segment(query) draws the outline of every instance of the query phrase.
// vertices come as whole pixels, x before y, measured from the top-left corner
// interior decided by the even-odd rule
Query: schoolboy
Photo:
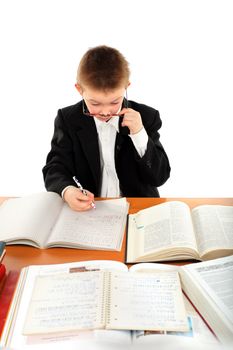
[[[50,150],[43,172],[46,189],[59,193],[72,209],[79,211],[91,209],[93,205],[94,197],[116,197],[120,196],[133,197],[159,197],[157,187],[165,183],[170,174],[170,167],[168,158],[159,140],[160,136],[158,132],[162,123],[158,111],[148,106],[127,99],[127,88],[130,84],[129,79],[130,72],[128,63],[122,54],[116,49],[106,46],[98,46],[88,50],[81,59],[78,69],[76,88],[82,97],[81,101],[74,105],[60,109],[55,120],[55,128]],[[77,188],[73,179],[74,175],[86,190],[86,195]]]

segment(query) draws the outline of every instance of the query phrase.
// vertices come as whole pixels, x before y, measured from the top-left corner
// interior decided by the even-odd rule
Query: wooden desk
[[[89,260],[115,260],[124,262],[125,258],[125,252],[126,238],[124,237],[122,249],[120,252],[115,252],[83,250],[63,248],[53,248],[41,250],[37,248],[26,246],[7,246],[4,261],[7,271],[14,270],[18,271],[23,267],[28,265],[41,264],[63,263],[67,262]],[[210,204],[233,205],[233,198],[157,198],[128,198],[130,205],[130,213],[134,213],[141,209],[172,200],[180,200],[185,202],[192,208],[198,205],[205,204]],[[5,198],[0,198],[0,203],[4,201]]]

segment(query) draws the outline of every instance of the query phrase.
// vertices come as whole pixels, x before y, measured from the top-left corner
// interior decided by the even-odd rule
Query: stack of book
[[[136,264],[129,268],[125,264],[115,261],[88,261],[51,265],[40,265],[30,266],[22,269],[16,290],[10,308],[0,343],[0,346],[25,349],[32,344],[47,346],[54,344],[61,349],[66,349],[68,344],[72,344],[81,348],[89,344],[91,349],[100,349],[95,346],[107,341],[112,344],[157,345],[161,343],[162,339],[168,344],[176,343],[190,346],[192,338],[198,344],[212,347],[218,344],[233,344],[232,286],[233,256],[223,258],[181,266],[152,263]]]

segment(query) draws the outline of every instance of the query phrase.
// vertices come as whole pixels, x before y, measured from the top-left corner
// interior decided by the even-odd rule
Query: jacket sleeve
[[[45,182],[45,186],[48,191],[52,191],[57,193],[61,195],[62,191],[65,187],[69,185],[73,185],[72,176],[75,174],[74,169],[74,160],[73,150],[71,139],[68,132],[65,124],[64,117],[60,109],[55,120],[54,128],[54,132],[51,143],[51,149],[47,157],[46,164],[42,170]]]
[[[159,113],[157,110],[151,108],[148,112],[148,114],[142,113],[141,115],[143,124],[146,131],[148,135],[148,140],[146,152],[142,158],[139,157],[137,153],[136,160],[138,164],[138,168],[142,181],[150,184],[157,187],[163,185],[170,176],[170,166],[168,158],[164,149],[159,139],[160,135],[158,131],[161,128],[162,124]]]

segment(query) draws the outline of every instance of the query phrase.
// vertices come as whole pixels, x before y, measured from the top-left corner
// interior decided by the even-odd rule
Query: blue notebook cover
[[[6,246],[5,242],[1,241],[0,242],[0,263],[4,255],[5,251],[5,244]]]

